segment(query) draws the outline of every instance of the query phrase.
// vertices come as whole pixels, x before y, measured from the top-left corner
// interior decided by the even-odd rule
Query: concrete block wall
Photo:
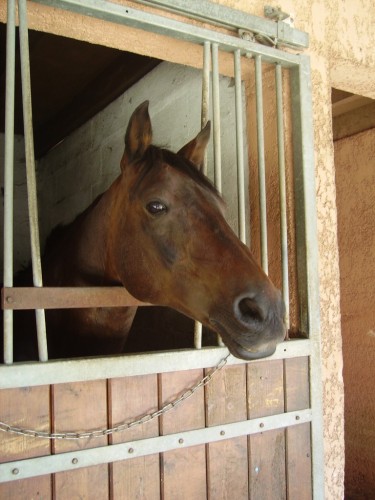
[[[27,193],[25,159],[25,149],[23,136],[17,135],[14,139],[14,227],[13,232],[15,245],[14,252],[14,269],[16,271],[27,265],[30,259],[31,250],[30,249],[30,238],[28,218]],[[0,211],[0,226],[1,234],[3,235],[4,226],[3,221],[4,191],[4,134],[0,134],[0,149],[1,191],[2,201]],[[1,279],[2,282],[3,264],[3,245],[0,245]]]

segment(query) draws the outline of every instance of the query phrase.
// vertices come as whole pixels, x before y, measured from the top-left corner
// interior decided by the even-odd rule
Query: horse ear
[[[125,137],[125,150],[121,160],[121,168],[124,169],[125,165],[131,161],[142,156],[152,141],[152,127],[150,117],[148,111],[149,101],[145,101],[137,107],[130,118]]]
[[[210,138],[211,123],[212,122],[208,121],[204,128],[201,130],[197,136],[178,151],[178,154],[182,156],[187,159],[193,163],[201,170],[203,169],[204,159],[206,148]]]

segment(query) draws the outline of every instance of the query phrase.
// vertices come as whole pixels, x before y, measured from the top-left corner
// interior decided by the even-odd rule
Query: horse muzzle
[[[219,309],[210,316],[209,323],[214,330],[221,335],[223,341],[233,355],[241,359],[249,360],[267,357],[274,353],[277,345],[285,338],[286,330],[284,322],[285,308],[280,292],[275,289],[271,299],[266,293],[253,294],[253,292],[241,294],[234,301],[231,310]]]

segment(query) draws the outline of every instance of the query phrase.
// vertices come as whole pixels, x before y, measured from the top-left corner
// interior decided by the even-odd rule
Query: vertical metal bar
[[[238,48],[234,53],[235,92],[236,125],[236,138],[237,160],[237,175],[238,207],[238,219],[239,237],[243,243],[246,243],[246,214],[245,187],[244,158],[243,131],[242,97],[242,88],[241,65],[241,52]]]
[[[260,55],[255,55],[255,70],[256,92],[257,129],[258,166],[259,184],[259,195],[260,217],[261,249],[261,259],[262,267],[265,273],[268,273],[268,254],[267,231],[267,219],[266,196],[265,163],[264,138],[263,100],[262,77],[262,59]]]
[[[14,112],[15,90],[15,0],[8,0],[7,5],[7,29],[6,52],[6,91],[5,114],[5,140],[4,163],[4,262],[3,279],[5,287],[13,287],[13,206],[14,184]],[[3,310],[4,336],[4,363],[9,364],[13,363],[13,311],[9,310]]]
[[[277,64],[275,69],[276,87],[277,124],[278,152],[279,180],[280,210],[280,226],[281,248],[282,270],[282,293],[286,309],[285,318],[286,327],[289,328],[289,291],[288,268],[288,252],[287,229],[286,175],[285,172],[285,153],[284,134],[283,109],[282,68],[280,64]]]
[[[313,496],[314,500],[324,499],[324,455],[323,432],[323,415],[321,373],[320,319],[318,260],[317,221],[316,209],[313,130],[312,113],[311,74],[309,57],[301,55],[299,66],[291,69],[291,83],[294,159],[295,199],[297,216],[296,221],[296,230],[298,250],[297,261],[299,289],[301,308],[305,310],[302,316],[302,328],[307,328],[311,342],[310,373],[310,396],[312,412],[312,452]]]
[[[219,72],[218,49],[218,44],[213,42],[212,47],[212,86],[213,108],[213,127],[214,149],[215,185],[219,192],[222,192],[221,151],[221,137],[220,114],[220,104],[219,81]]]
[[[209,90],[210,86],[210,77],[211,43],[206,41],[204,44],[203,57],[203,63],[202,86],[202,101],[201,124],[202,129],[206,124],[209,118],[209,100],[210,94]],[[205,175],[207,173],[204,171]]]
[[[39,230],[38,217],[37,197],[33,135],[31,91],[29,50],[27,20],[26,0],[18,0],[19,12],[20,49],[21,63],[22,87],[25,143],[27,184],[28,192],[28,203],[31,245],[31,249],[34,286],[40,287],[43,285],[40,252]],[[38,344],[39,358],[42,361],[48,361],[45,318],[44,310],[38,309],[36,312],[36,317]]]
[[[213,42],[212,47],[212,90],[213,112],[213,126],[214,148],[214,166],[215,170],[214,179],[215,186],[220,193],[222,192],[222,178],[221,155],[221,133],[220,110],[219,74],[218,44]],[[220,336],[218,335],[218,346],[225,346]]]
[[[205,42],[203,49],[203,61],[202,84],[202,98],[201,121],[201,127],[203,128],[206,124],[208,120],[209,112],[209,95],[210,73],[210,56],[211,46],[210,42]],[[196,349],[202,349],[202,325],[199,321],[195,321],[194,326],[194,345]],[[207,152],[205,155],[203,167],[203,172],[206,176],[207,172]]]

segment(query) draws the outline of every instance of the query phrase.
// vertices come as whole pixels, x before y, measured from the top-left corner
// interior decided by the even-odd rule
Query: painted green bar
[[[258,16],[250,15],[232,8],[205,0],[195,1],[197,0],[138,0],[138,2],[147,5],[159,7],[170,11],[180,13],[190,18],[196,19],[229,29],[236,30],[240,29],[278,39],[279,42],[283,44],[301,48],[307,48],[309,44],[309,37],[307,33],[298,30],[291,27],[285,23],[276,23]]]
[[[241,59],[240,50],[235,50],[234,55],[235,91],[236,126],[236,138],[237,160],[237,184],[238,206],[238,225],[239,229],[238,234],[241,241],[246,244],[246,210],[245,187],[245,175],[244,171],[245,167],[244,160],[243,128],[242,95]]]
[[[6,59],[6,91],[5,114],[5,140],[4,163],[4,274],[3,276],[4,286],[13,286],[13,221],[14,181],[14,114],[15,92],[15,0],[8,0],[7,9],[7,36]],[[13,361],[13,311],[4,311],[3,317],[4,337],[4,362],[10,365]]]
[[[271,416],[199,429],[123,443],[109,446],[103,446],[95,448],[40,457],[0,464],[0,483],[15,480],[22,479],[69,470],[73,470],[94,465],[113,462],[145,456],[156,453],[161,453],[171,450],[184,448],[212,442],[217,442],[242,436],[303,424],[311,421],[311,409],[305,409]]]
[[[258,166],[259,186],[259,200],[260,222],[261,248],[261,258],[262,268],[267,275],[268,273],[268,248],[267,225],[266,185],[266,175],[264,135],[263,95],[262,72],[262,57],[258,54],[255,58],[255,72],[256,94],[257,129]]]
[[[285,323],[287,328],[289,328],[289,289],[288,266],[288,248],[287,225],[287,212],[286,189],[285,154],[284,134],[283,111],[282,69],[280,65],[276,65],[275,69],[276,87],[277,125],[277,136],[279,179],[280,211],[280,228],[282,271],[282,292],[286,310],[285,315]]]
[[[302,329],[308,333],[311,341],[310,374],[310,390],[311,406],[313,414],[312,435],[313,495],[314,500],[324,499],[324,456],[323,433],[323,417],[320,334],[320,309],[318,263],[317,218],[316,205],[312,107],[310,60],[307,56],[302,56],[300,66],[291,71],[291,88],[293,121],[295,194],[296,210],[299,216],[296,220],[298,254],[297,259],[298,278],[301,309],[301,317]]]
[[[34,286],[43,287],[42,275],[39,231],[35,161],[33,134],[31,86],[29,50],[26,0],[19,0],[18,5],[20,44],[23,110],[25,146],[28,204],[29,221],[31,245],[32,264],[33,278]],[[39,357],[40,361],[48,361],[48,355],[46,331],[45,311],[42,309],[35,309],[36,318],[37,336]]]
[[[123,377],[204,368],[217,365],[228,353],[227,347],[205,347],[200,350],[192,349],[149,353],[62,360],[51,360],[46,363],[35,362],[17,363],[8,366],[0,365],[0,389],[80,381],[97,380],[108,378]],[[270,357],[256,361],[266,362],[270,360],[309,356],[311,351],[309,339],[288,340],[278,345],[274,354]],[[230,356],[226,365],[242,364],[246,361]]]
[[[239,48],[242,53],[247,53],[253,55],[262,54],[264,61],[272,63],[279,62],[289,67],[299,63],[299,55],[285,52],[231,35],[227,35],[216,31],[196,26],[159,15],[153,14],[102,0],[32,0],[38,3],[75,12],[85,15],[128,26],[203,45],[206,40],[220,45],[220,50],[231,52]]]

